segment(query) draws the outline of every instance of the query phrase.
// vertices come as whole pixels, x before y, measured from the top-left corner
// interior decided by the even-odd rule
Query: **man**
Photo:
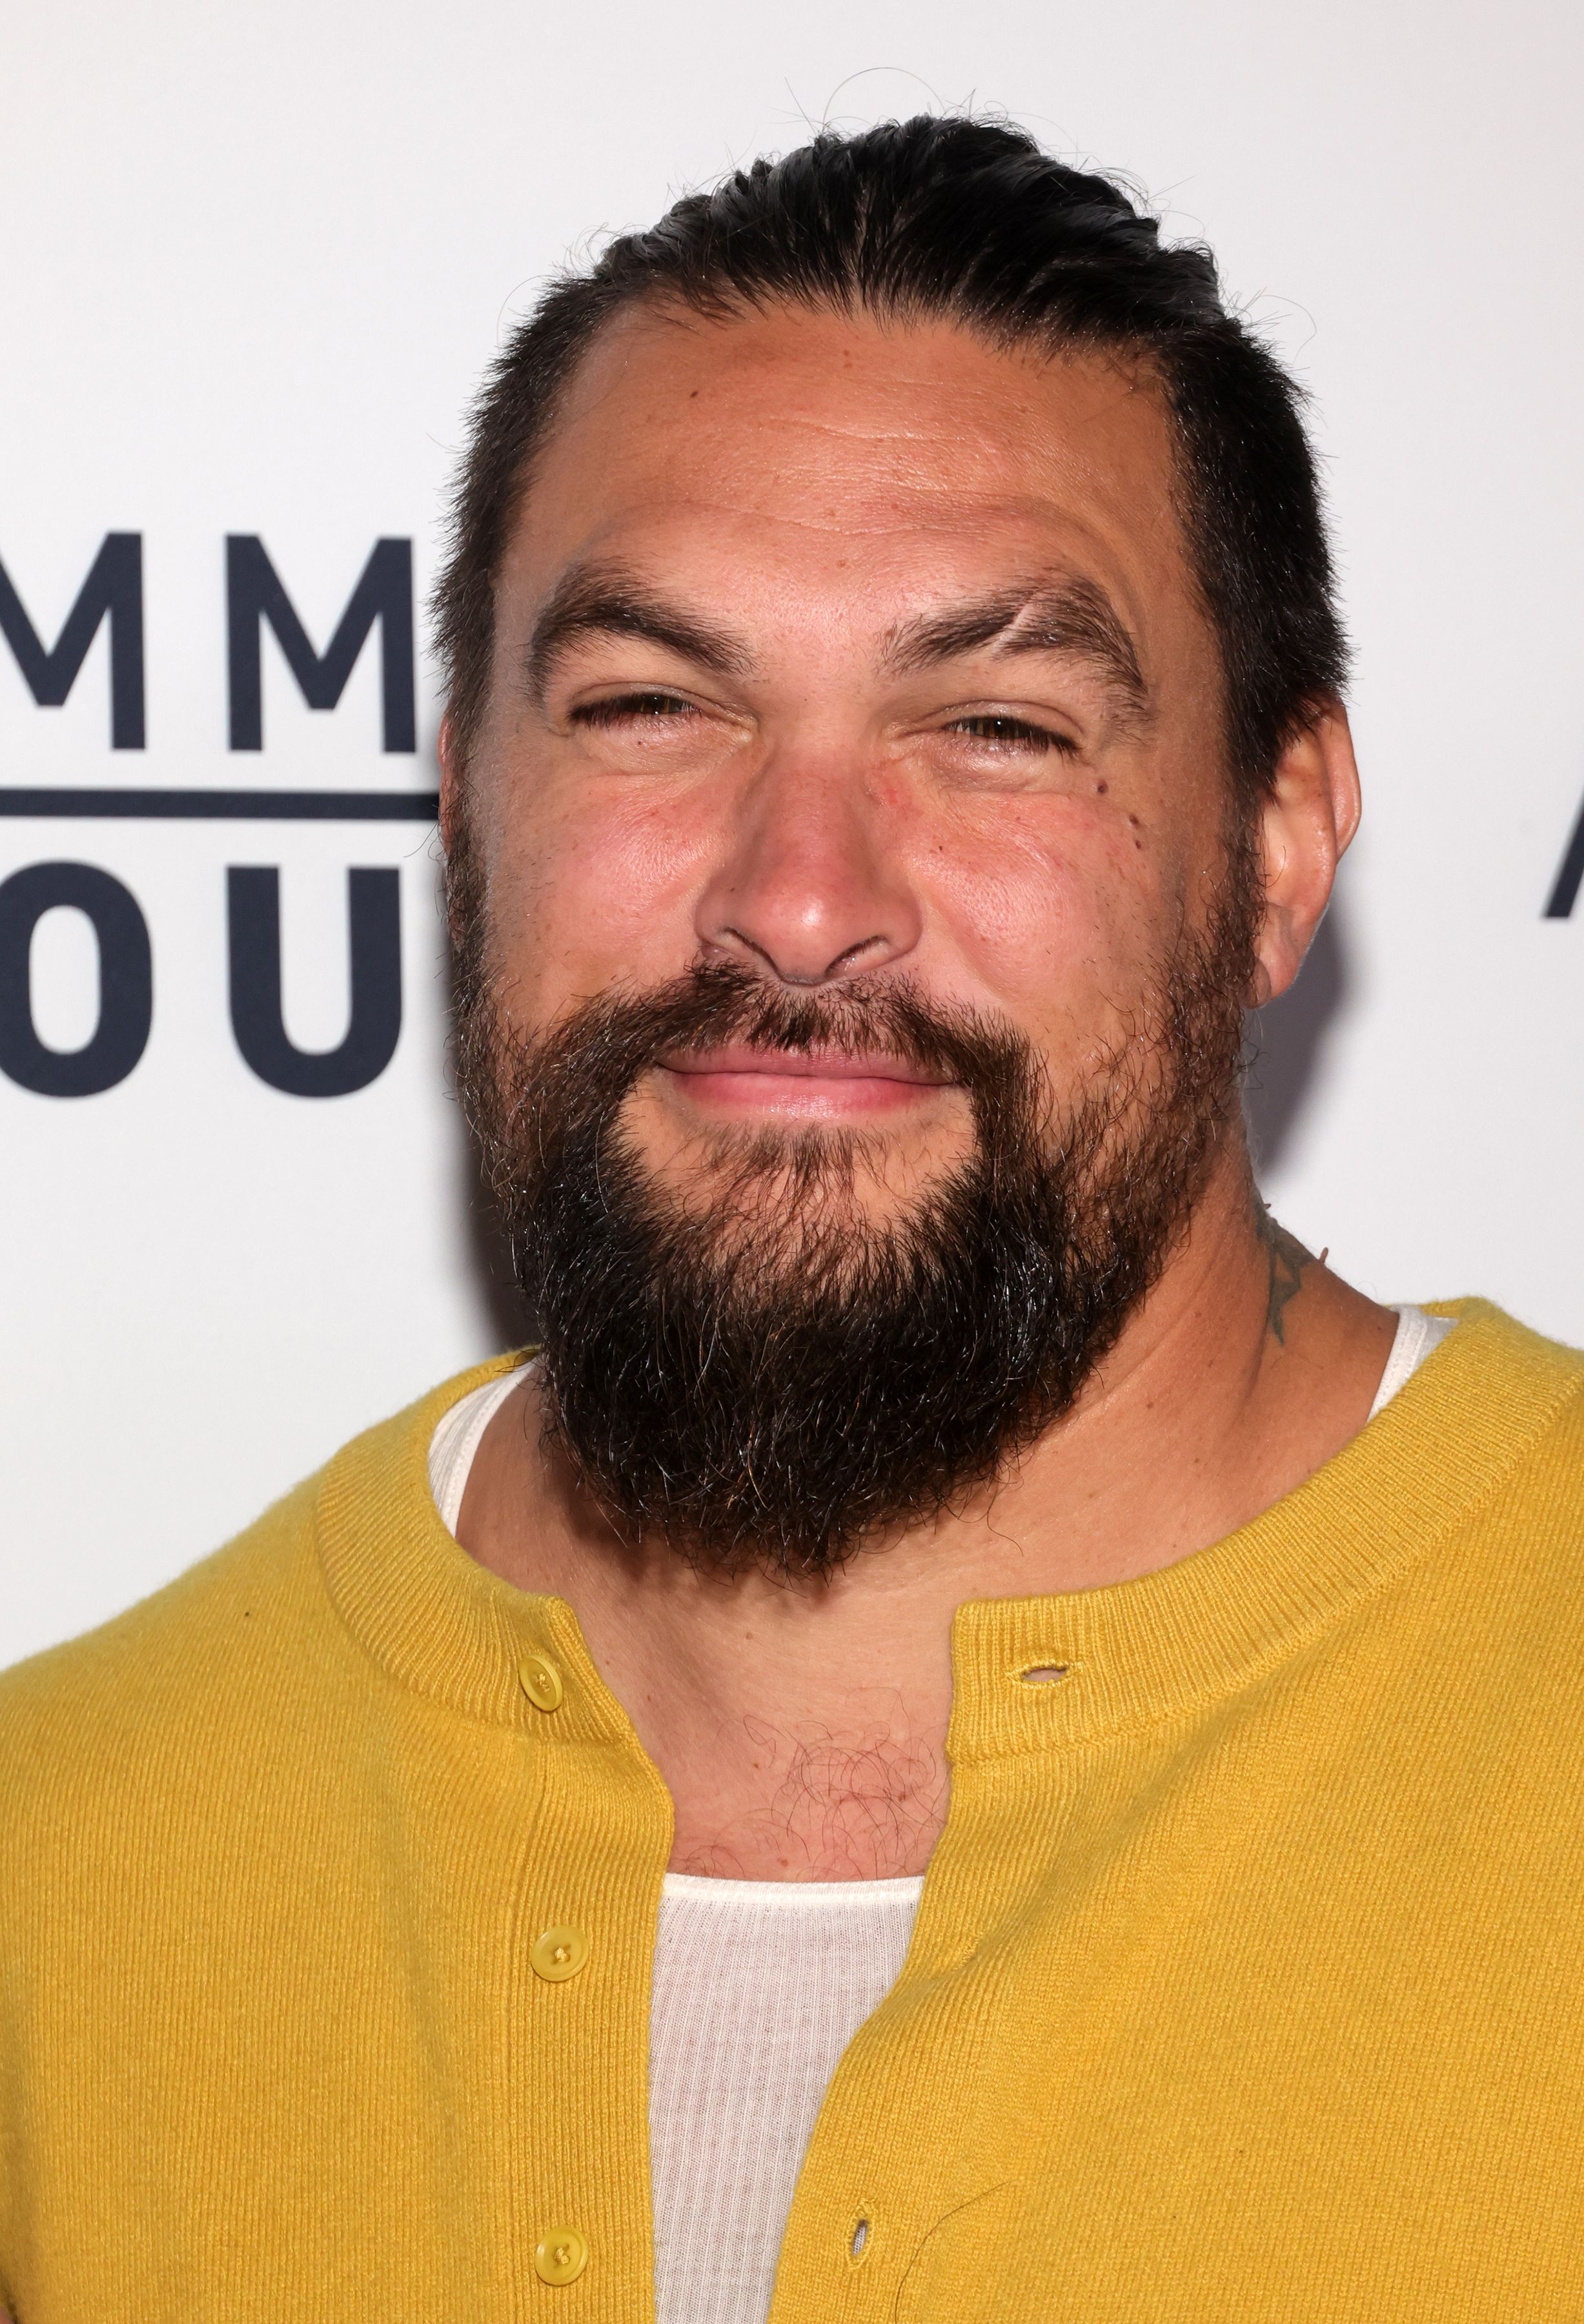
[[[1010,130],[948,118],[833,137],[691,199],[554,290],[499,360],[477,410],[438,614],[450,684],[442,797],[459,982],[459,1068],[543,1347],[455,1381],[348,1449],[214,1561],[103,1631],[11,1674],[0,1693],[8,1799],[0,1892],[0,2282],[18,2320],[649,2319],[666,2324],[1559,2318],[1584,2313],[1584,1954],[1576,1915],[1582,1367],[1478,1302],[1395,1314],[1358,1296],[1269,1221],[1254,1191],[1236,1091],[1244,1014],[1295,977],[1359,813],[1315,477],[1289,383],[1220,302],[1212,263]]]

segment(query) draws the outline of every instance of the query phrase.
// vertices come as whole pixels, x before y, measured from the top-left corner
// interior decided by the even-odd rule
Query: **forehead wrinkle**
[[[890,633],[882,650],[889,667],[912,672],[990,647],[1008,654],[1060,652],[1088,660],[1135,717],[1149,708],[1149,696],[1131,634],[1102,587],[1088,578],[1075,577],[1017,586],[990,596],[903,624]]]
[[[534,623],[524,655],[524,673],[530,695],[541,696],[557,655],[577,638],[599,634],[647,639],[722,677],[741,677],[751,669],[751,656],[745,643],[688,609],[670,602],[634,571],[612,559],[577,562],[561,576]]]

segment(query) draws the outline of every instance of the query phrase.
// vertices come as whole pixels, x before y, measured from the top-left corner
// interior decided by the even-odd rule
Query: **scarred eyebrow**
[[[664,647],[720,677],[742,677],[751,668],[751,656],[744,641],[670,604],[626,570],[612,564],[586,564],[572,567],[557,583],[534,624],[525,656],[525,673],[530,695],[541,697],[556,659],[571,643],[585,637],[600,634],[642,639]]]
[[[884,650],[886,662],[899,670],[916,671],[991,646],[1005,653],[1060,653],[1089,662],[1127,714],[1136,720],[1147,715],[1151,701],[1132,636],[1102,587],[1085,577],[1074,576],[1016,586],[968,604],[908,622],[891,632]]]

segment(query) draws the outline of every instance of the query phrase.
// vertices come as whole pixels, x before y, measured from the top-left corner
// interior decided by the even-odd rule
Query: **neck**
[[[858,1878],[922,1870],[945,1815],[950,1619],[963,1600],[1090,1590],[1156,1571],[1248,1522],[1333,1455],[1364,1424],[1390,1348],[1396,1318],[1350,1289],[1271,1222],[1254,1195],[1242,1140],[1229,1139],[1213,1167],[1186,1236],[1075,1405],[979,1500],[857,1555],[831,1578],[788,1585],[752,1570],[728,1577],[696,1572],[666,1545],[622,1544],[540,1441],[531,1373],[487,1431],[470,1476],[458,1530],[465,1547],[505,1580],[569,1601],[594,1657],[671,1789],[677,1819],[673,1868],[745,1878]]]

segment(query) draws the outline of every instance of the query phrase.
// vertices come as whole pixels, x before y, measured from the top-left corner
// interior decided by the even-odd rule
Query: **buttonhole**
[[[851,2259],[856,2263],[863,2257],[869,2244],[870,2234],[870,2223],[867,2218],[861,2218],[856,2221],[852,2231],[849,2248]]]
[[[1022,1682],[1028,1684],[1040,1684],[1052,1683],[1064,1680],[1071,1674],[1073,1665],[1050,1663],[1033,1665],[1026,1668],[1019,1674]]]

